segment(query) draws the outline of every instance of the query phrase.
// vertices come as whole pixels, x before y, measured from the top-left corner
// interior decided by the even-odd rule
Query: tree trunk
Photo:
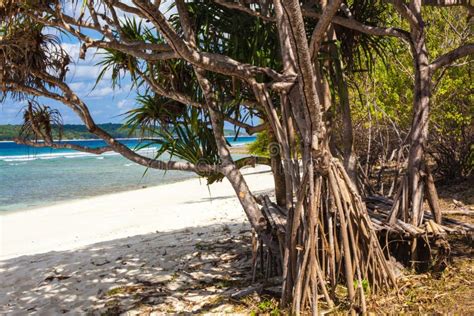
[[[292,114],[301,137],[301,144],[303,175],[296,188],[294,206],[288,210],[285,245],[284,243],[282,306],[291,304],[291,310],[295,315],[307,310],[318,311],[319,297],[322,293],[324,303],[331,309],[334,305],[336,284],[346,284],[347,296],[353,307],[357,305],[365,312],[365,296],[362,286],[363,280],[367,280],[374,291],[386,286],[395,286],[395,278],[384,256],[363,203],[342,165],[329,152],[329,132],[332,120],[322,121],[327,115],[322,114],[331,107],[331,97],[327,81],[322,75],[320,68],[312,58],[309,50],[299,3],[295,1],[287,1],[275,0],[275,15],[280,35],[280,43],[287,46],[283,49],[284,67],[290,75],[295,70],[299,80],[287,94],[292,107]],[[293,174],[294,163],[285,165],[286,174]],[[328,16],[324,14],[315,30],[322,30],[321,21],[327,21]],[[278,124],[272,123],[273,128],[278,128]],[[320,44],[312,41],[316,47]],[[285,130],[285,121],[281,126]],[[279,141],[285,141],[280,136]]]
[[[430,170],[428,166],[426,166],[426,190],[427,198],[431,211],[436,223],[441,224],[442,220],[442,215],[439,203],[439,199],[434,181],[433,177]]]
[[[282,160],[278,143],[272,131],[269,129],[269,134],[270,146],[269,151],[270,155],[271,165],[273,175],[275,188],[275,198],[278,205],[283,207],[287,207],[286,184],[285,173],[283,169]]]
[[[421,15],[421,1],[412,0],[409,7],[403,5],[399,3],[394,3],[396,10],[410,22],[410,31],[411,47],[413,58],[415,78],[414,87],[413,118],[409,137],[410,145],[407,167],[407,174],[408,182],[403,181],[399,184],[403,187],[399,191],[405,193],[399,195],[399,198],[403,196],[407,201],[403,203],[395,201],[392,212],[399,215],[405,214],[409,214],[409,219],[412,225],[419,226],[422,222],[424,213],[422,207],[426,189],[430,205],[437,220],[441,221],[441,214],[439,211],[437,192],[432,179],[426,177],[427,166],[424,165],[425,161],[425,149],[428,138],[429,123],[430,100],[432,92],[431,82],[432,76],[426,44],[425,25]],[[412,255],[416,257],[416,241],[414,241],[412,247]],[[402,212],[399,212],[398,208],[403,208]]]
[[[353,130],[351,112],[348,93],[347,84],[343,78],[338,79],[339,84],[339,89],[340,106],[342,111],[343,133],[343,158],[344,166],[350,178],[355,186],[357,186],[357,174],[356,169],[357,159],[354,151]]]
[[[346,170],[355,187],[357,187],[357,179],[356,156],[354,150],[354,145],[353,128],[350,104],[347,82],[344,76],[339,53],[338,53],[337,48],[334,44],[330,44],[330,53],[332,57],[334,69],[333,73],[334,81],[337,86],[339,101],[342,117],[342,125],[343,163]],[[337,40],[334,30],[331,27],[332,39]]]
[[[219,106],[212,90],[212,85],[205,76],[205,71],[197,66],[193,66],[198,82],[204,94],[206,108],[208,109],[213,132],[221,162],[221,171],[231,184],[234,189],[241,204],[252,226],[258,233],[262,233],[266,229],[267,223],[263,213],[251,192],[242,174],[235,164],[230,153],[224,134],[224,121],[222,113],[218,110]],[[196,42],[194,30],[192,29],[187,10],[183,0],[175,2],[179,13],[181,24],[183,28],[186,39],[194,46],[196,46]]]
[[[411,197],[411,207],[412,205],[411,220],[412,224],[418,226],[420,223],[422,211],[421,209],[423,198],[423,187],[420,183],[423,181],[421,173],[424,159],[425,149],[428,133],[431,87],[431,81],[424,36],[422,29],[418,38],[418,42],[415,42],[415,80],[414,101],[413,110],[414,112],[410,137],[410,148],[408,162],[409,190]]]

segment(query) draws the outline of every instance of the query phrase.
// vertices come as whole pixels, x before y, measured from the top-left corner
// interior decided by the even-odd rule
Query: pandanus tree
[[[287,0],[261,1],[173,1],[171,14],[165,14],[160,1],[87,0],[83,1],[38,0],[4,1],[0,3],[0,85],[3,95],[15,98],[48,98],[61,102],[74,111],[92,133],[104,140],[105,146],[93,149],[66,142],[56,142],[50,128],[59,122],[44,123],[44,118],[55,118],[56,113],[35,103],[25,110],[25,122],[36,137],[18,137],[16,141],[27,145],[74,149],[98,154],[113,150],[134,162],[154,169],[191,171],[206,177],[212,182],[225,177],[231,184],[251,224],[283,276],[282,303],[298,313],[306,309],[318,314],[319,300],[331,307],[338,298],[336,286],[345,283],[349,305],[365,311],[365,283],[374,291],[396,286],[396,280],[390,264],[380,245],[363,202],[354,183],[351,139],[344,147],[344,166],[331,151],[332,113],[336,99],[341,101],[345,118],[345,132],[351,133],[350,112],[338,48],[330,44],[344,38],[357,39],[352,35],[389,36],[403,39],[414,47],[414,52],[424,52],[413,20],[410,33],[399,28],[378,26],[381,21],[351,11],[372,9],[378,15],[377,2],[347,3],[340,0],[305,1]],[[71,88],[66,79],[70,57],[55,40],[45,45],[47,29],[59,29],[81,42],[80,58],[96,49],[105,54],[99,66],[103,69],[98,79],[109,69],[116,84],[125,73],[131,77],[133,86],[141,95],[137,108],[128,112],[128,124],[149,136],[159,136],[161,147],[156,157],[150,158],[128,148],[97,126],[86,103]],[[233,160],[224,133],[224,121],[252,133],[267,130],[271,136],[274,152],[269,163],[266,159]],[[264,211],[270,207],[267,198],[259,199],[252,194],[240,170],[243,166],[260,162],[271,164],[274,173],[280,215],[286,219],[286,225],[276,225],[273,217]],[[262,123],[256,126],[248,122],[248,117],[258,117]],[[396,2],[408,18],[407,4]],[[164,152],[180,159],[161,160]],[[77,9],[75,13],[65,6],[72,3]],[[460,50],[455,56],[465,56],[465,50]],[[437,63],[441,66],[450,55]],[[36,32],[23,32],[27,28]]]
[[[415,77],[413,91],[413,112],[411,129],[408,137],[410,146],[408,158],[406,175],[401,181],[391,213],[391,222],[395,221],[397,217],[401,217],[405,221],[409,221],[416,226],[422,224],[424,213],[422,208],[425,195],[437,223],[441,223],[441,212],[439,208],[437,192],[433,182],[433,178],[427,165],[425,154],[428,140],[430,105],[433,86],[433,76],[438,70],[449,66],[459,59],[474,54],[474,46],[471,35],[458,47],[442,55],[431,61],[427,42],[426,25],[422,13],[422,5],[446,7],[455,6],[464,6],[466,10],[468,23],[472,23],[472,18],[474,11],[474,7],[466,1],[417,1],[413,0],[408,3],[401,1],[393,1],[394,8],[409,25],[409,41],[413,62],[413,68]],[[414,241],[412,247],[414,253],[416,248],[416,241]]]

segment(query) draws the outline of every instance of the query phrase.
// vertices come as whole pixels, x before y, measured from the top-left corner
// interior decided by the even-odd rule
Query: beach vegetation
[[[438,176],[448,182],[467,178],[472,174],[473,162],[472,94],[473,6],[466,1],[401,0],[241,1],[215,0],[211,1],[83,0],[79,12],[71,12],[63,6],[64,1],[1,0],[0,5],[0,100],[27,101],[16,142],[33,147],[67,148],[97,154],[114,152],[137,164],[153,169],[192,172],[213,182],[226,179],[232,186],[254,232],[252,278],[281,278],[280,297],[257,302],[255,313],[279,314],[281,308],[291,314],[318,313],[321,305],[331,310],[340,303],[353,312],[367,313],[371,297],[399,289],[399,271],[392,257],[417,271],[448,265],[441,257],[449,253],[449,242],[439,231],[445,231],[435,180]],[[53,28],[80,43],[79,57],[99,53],[97,83],[110,79],[111,87],[118,88],[124,78],[131,81],[131,90],[138,96],[134,107],[126,113],[123,131],[142,140],[142,149],[152,144],[159,145],[156,156],[150,157],[128,148],[96,121],[85,99],[81,98],[68,79],[71,57],[61,44],[61,37],[50,35]],[[104,142],[98,149],[60,141],[67,133],[59,113],[47,101],[60,102],[74,112],[88,132]],[[275,185],[274,195],[259,194],[251,190],[241,170],[257,164],[270,165]],[[235,159],[226,138],[225,125],[232,125],[237,136],[243,132],[259,136],[250,149],[255,156]],[[433,255],[431,246],[434,242],[440,255]],[[208,247],[198,242],[195,249],[202,250]]]

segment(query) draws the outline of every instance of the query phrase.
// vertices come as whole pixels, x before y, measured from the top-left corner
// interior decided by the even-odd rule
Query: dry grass
[[[369,296],[367,303],[369,312],[377,314],[398,314],[402,313],[415,314],[441,314],[474,315],[474,236],[458,236],[450,239],[451,253],[451,262],[443,272],[429,272],[420,274],[410,271],[405,271],[405,276],[400,280],[398,291]],[[453,199],[460,201],[466,206],[462,208],[473,209],[474,203],[474,187],[467,181],[454,185],[439,187],[442,211],[451,210],[459,208],[453,203]],[[271,311],[259,309],[259,302],[269,302],[269,298],[252,296],[241,300],[236,306],[236,310],[245,310],[255,313],[269,314],[273,311],[283,312],[278,305],[278,300],[272,299]],[[345,314],[349,311],[346,302],[340,301],[337,307],[328,313],[332,314]],[[452,216],[459,220],[472,223],[474,218],[467,216]],[[345,288],[337,288],[342,292]],[[321,311],[325,308],[321,307]]]
[[[463,315],[474,314],[474,282],[473,278],[474,268],[474,260],[472,250],[472,240],[463,237],[463,240],[453,240],[451,244],[455,256],[452,262],[443,272],[439,273],[409,274],[400,280],[398,292],[390,295],[377,296],[372,297],[369,303],[369,309],[377,313],[434,313],[439,314],[454,313]]]
[[[400,280],[398,290],[391,293],[383,293],[368,296],[367,304],[369,313],[382,314],[398,314],[402,313],[415,314],[446,314],[469,315],[474,314],[474,258],[473,243],[470,238],[463,237],[451,241],[453,253],[452,263],[442,273],[429,273],[417,274],[413,272],[407,271],[405,276]],[[245,311],[249,314],[277,315],[285,313],[285,309],[280,308],[278,298],[253,294],[233,303],[234,311],[239,312]],[[337,315],[345,315],[350,310],[347,302],[341,301],[332,311],[320,306],[320,312]],[[345,291],[341,287],[338,291]]]
[[[474,314],[474,239],[470,236],[458,237],[450,239],[451,251],[451,262],[444,271],[438,272],[417,273],[407,270],[399,281],[398,290],[387,293],[367,294],[367,305],[369,313],[376,314],[454,314],[465,315]],[[202,301],[207,301],[197,309],[198,313],[207,314],[266,315],[287,315],[288,311],[280,306],[278,297],[269,295],[268,287],[261,296],[255,293],[235,300],[230,294],[246,288],[249,284],[247,268],[245,273],[234,278],[216,277],[209,283],[192,282],[183,293],[202,292]],[[135,308],[145,315],[154,311],[167,312],[176,312],[181,311],[171,305],[159,306],[155,303],[175,294],[171,291],[156,292],[157,286],[153,284],[129,287],[119,287],[111,290],[106,295],[110,300],[107,311],[117,312],[119,303],[128,297],[133,297],[139,304]],[[447,189],[443,187],[441,193],[443,210],[452,208],[452,199],[461,200],[466,206],[470,207],[474,190],[464,183]],[[325,314],[338,315],[346,315],[350,308],[347,300],[342,299],[336,302],[336,307],[331,310],[326,306],[320,304],[319,311]],[[203,252],[215,253],[217,244],[200,242],[195,245],[196,251]],[[336,290],[341,298],[347,291],[346,287],[338,286]],[[199,266],[188,266],[188,272],[198,271],[203,268]],[[216,289],[217,293],[210,295],[203,294],[208,288]],[[231,259],[235,265],[239,265],[240,256]],[[188,301],[188,308],[193,309],[192,305],[202,303]],[[248,239],[244,238],[244,244],[250,243]],[[224,247],[222,250],[226,253],[230,250]]]

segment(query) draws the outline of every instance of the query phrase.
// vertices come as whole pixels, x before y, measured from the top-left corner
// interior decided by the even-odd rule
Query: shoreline
[[[87,139],[62,139],[58,141],[74,141],[72,142],[81,141],[103,141],[103,139],[99,138],[91,138]],[[114,138],[117,140],[143,140],[145,139],[134,137],[132,138]],[[0,140],[0,143],[15,143],[15,141],[13,140]],[[235,138],[235,135],[229,135],[227,136],[223,136],[226,138]],[[253,137],[255,136],[247,135],[245,136],[240,136],[237,138],[246,137]],[[39,142],[45,142],[41,140],[40,140]]]
[[[97,191],[90,195],[78,197],[79,198],[70,197],[54,200],[49,199],[44,201],[30,205],[20,203],[7,205],[0,209],[0,216],[18,212],[25,212],[42,208],[56,206],[62,204],[85,200],[86,199],[118,193],[143,190],[144,189],[177,183],[196,178],[205,182],[206,180],[189,171],[187,176],[175,178],[171,177],[163,178],[161,183],[130,183],[126,186],[119,188],[106,188],[100,191]],[[32,155],[35,157],[27,161],[40,159],[41,160],[64,158],[83,158],[94,157],[109,156],[120,156],[119,153],[112,152],[99,155],[77,153],[70,157],[68,155],[64,156],[60,153],[54,154],[44,154]],[[244,143],[230,148],[231,153],[237,155],[248,155],[247,147],[248,143]],[[15,160],[11,162],[24,162],[21,160]]]
[[[32,157],[32,158],[37,159],[35,158],[41,159],[52,157],[59,158],[63,156],[79,157],[84,156],[98,156],[117,155],[121,154],[113,151],[106,152],[102,154],[95,154],[69,149],[56,149],[48,147],[44,147],[49,149],[52,152],[46,153],[38,153],[19,155],[0,155],[0,160],[11,159],[24,159]],[[244,142],[231,144],[229,148],[231,151],[246,152],[246,147],[254,141],[246,141]],[[91,140],[67,140],[72,142],[89,141],[103,141],[99,139],[93,139]],[[142,148],[136,152],[151,150],[158,148],[156,147],[150,147],[148,148]],[[17,144],[12,141],[0,141],[0,143],[10,143]],[[117,139],[120,140],[139,140],[137,139]],[[33,150],[39,148],[29,147]],[[38,149],[44,149],[43,147]]]
[[[159,231],[168,231],[232,221],[246,221],[245,215],[232,187],[228,181],[220,182],[207,187],[205,179],[193,178],[181,181],[129,191],[118,192],[86,198],[61,202],[57,204],[30,209],[9,211],[0,213],[0,261],[22,256],[48,252],[74,249],[95,243]],[[242,170],[253,192],[270,192],[273,187],[273,180],[268,166],[259,166],[255,167]]]
[[[0,210],[0,220],[2,216],[19,212],[25,212],[34,211],[38,209],[42,209],[52,207],[56,207],[64,204],[65,205],[72,203],[86,200],[101,197],[129,192],[139,191],[178,183],[183,182],[194,179],[201,179],[196,174],[189,172],[189,178],[179,178],[170,181],[157,184],[148,185],[144,185],[138,188],[134,187],[130,187],[121,189],[114,189],[115,191],[106,192],[106,191],[93,195],[76,198],[67,199],[54,201],[45,201],[44,204],[40,204],[33,206],[28,206],[24,208],[9,210]]]

